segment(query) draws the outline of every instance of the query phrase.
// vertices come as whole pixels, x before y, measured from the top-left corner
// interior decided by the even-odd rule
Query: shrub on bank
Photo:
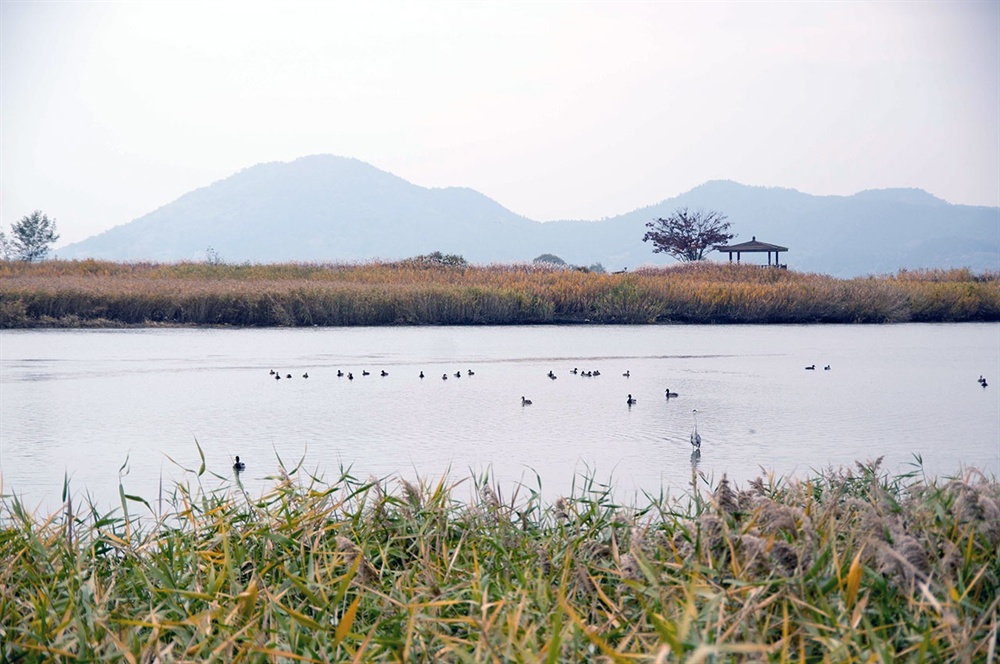
[[[357,480],[346,471],[332,483],[281,467],[271,490],[254,499],[236,481],[216,492],[202,490],[203,465],[193,486],[178,484],[164,505],[122,494],[123,510],[106,513],[65,496],[65,509],[47,517],[35,517],[13,496],[0,502],[0,611],[2,661],[53,659],[283,661],[703,661],[714,658],[784,661],[990,661],[995,655],[1000,597],[1000,485],[972,470],[959,478],[928,480],[917,474],[889,477],[876,461],[795,481],[761,477],[741,489],[723,479],[712,487],[699,476],[689,496],[678,500],[649,496],[639,505],[616,505],[607,488],[584,476],[570,494],[546,505],[532,489],[515,486],[509,494],[485,477],[456,481]]]

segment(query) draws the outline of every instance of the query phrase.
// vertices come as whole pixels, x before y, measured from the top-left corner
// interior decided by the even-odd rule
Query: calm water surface
[[[57,505],[66,474],[75,493],[88,492],[101,503],[117,504],[119,479],[127,492],[155,500],[159,485],[193,478],[182,469],[199,467],[197,440],[206,456],[208,489],[230,481],[233,457],[239,454],[248,467],[242,478],[253,495],[271,486],[280,460],[334,480],[345,467],[357,478],[460,479],[488,471],[507,492],[523,481],[550,499],[567,492],[583,474],[613,485],[621,500],[641,499],[641,492],[682,494],[690,484],[693,408],[704,444],[697,470],[716,482],[724,473],[741,485],[764,471],[793,476],[883,456],[889,470],[906,471],[919,455],[928,474],[955,474],[970,466],[1000,476],[1000,324],[918,325],[881,326],[660,326],[339,328],[244,330],[168,329],[113,331],[5,331],[0,334],[0,477],[4,494],[21,494],[30,505]],[[572,369],[601,372],[592,378],[571,374]],[[996,385],[983,389],[976,380],[981,374]],[[667,401],[662,395],[667,386],[681,396]],[[274,380],[269,370],[294,377]],[[353,371],[354,381],[336,375]]]

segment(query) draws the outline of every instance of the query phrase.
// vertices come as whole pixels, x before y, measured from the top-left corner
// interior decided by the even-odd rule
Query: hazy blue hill
[[[57,251],[59,258],[97,257],[122,260],[145,259],[164,261],[205,258],[207,247],[213,247],[226,261],[352,261],[379,258],[391,259],[436,251],[462,254],[471,261],[522,260],[522,238],[539,224],[518,216],[476,191],[458,188],[430,189],[417,186],[357,160],[323,155],[302,158],[289,163],[271,163],[254,166],[204,188],[198,189],[136,220]]]
[[[647,220],[668,215],[678,207],[720,210],[727,215],[737,236],[732,242],[748,241],[755,235],[758,240],[788,247],[790,251],[780,259],[794,269],[846,277],[867,274],[892,273],[902,269],[969,267],[975,270],[1000,270],[1000,208],[951,205],[921,190],[873,190],[850,196],[813,196],[789,189],[753,187],[727,181],[712,181],[674,198],[600,223],[616,231],[594,231],[603,236],[617,235],[640,238],[629,247],[622,246],[618,253],[628,265],[645,262],[649,247],[640,242]],[[744,255],[742,259],[757,262],[767,256]],[[722,254],[713,253],[712,260],[728,259]]]
[[[260,164],[193,192],[136,220],[55,252],[61,259],[91,257],[121,260],[203,260],[209,246],[230,262],[393,260],[436,251],[460,254],[473,263],[529,261],[542,253],[553,253],[575,266],[601,263],[610,270],[674,262],[642,241],[647,221],[668,215],[678,207],[723,211],[731,221],[736,243],[754,237],[790,248],[781,260],[795,270],[845,276],[896,272],[900,269],[969,267],[976,271],[1000,270],[1000,208],[952,205],[918,189],[869,190],[850,196],[815,196],[788,189],[745,186],[731,181],[710,181],[682,195],[602,221],[561,221],[540,223],[517,215],[482,194],[466,188],[427,189],[354,159],[319,154],[286,163]],[[748,262],[760,262],[763,257],[743,255]],[[726,260],[724,255],[713,253],[712,260]]]

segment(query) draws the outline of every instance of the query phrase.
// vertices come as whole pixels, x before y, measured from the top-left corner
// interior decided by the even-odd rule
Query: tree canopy
[[[38,209],[11,225],[11,238],[2,237],[2,248],[7,257],[30,262],[44,259],[52,245],[59,237],[56,233],[56,225],[55,220],[50,218]]]
[[[533,259],[535,263],[541,262],[561,266],[566,266],[567,264],[565,260],[554,254],[549,253],[545,253]]]
[[[667,253],[682,261],[700,261],[718,245],[726,243],[736,235],[727,232],[731,224],[723,213],[715,211],[702,211],[690,212],[687,207],[682,207],[666,218],[658,218],[646,224],[648,230],[643,238],[643,242],[652,241],[654,245],[654,253]]]

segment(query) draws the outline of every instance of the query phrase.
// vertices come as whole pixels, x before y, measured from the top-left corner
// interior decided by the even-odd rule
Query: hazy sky
[[[254,164],[322,153],[355,157],[421,186],[470,186],[531,219],[601,219],[661,201],[712,179],[794,188],[811,194],[850,194],[869,188],[918,187],[953,203],[1000,206],[1000,2],[324,2],[267,1],[215,2],[21,2],[0,0],[0,223],[4,228],[37,208],[57,219],[63,245],[119,225]]]

